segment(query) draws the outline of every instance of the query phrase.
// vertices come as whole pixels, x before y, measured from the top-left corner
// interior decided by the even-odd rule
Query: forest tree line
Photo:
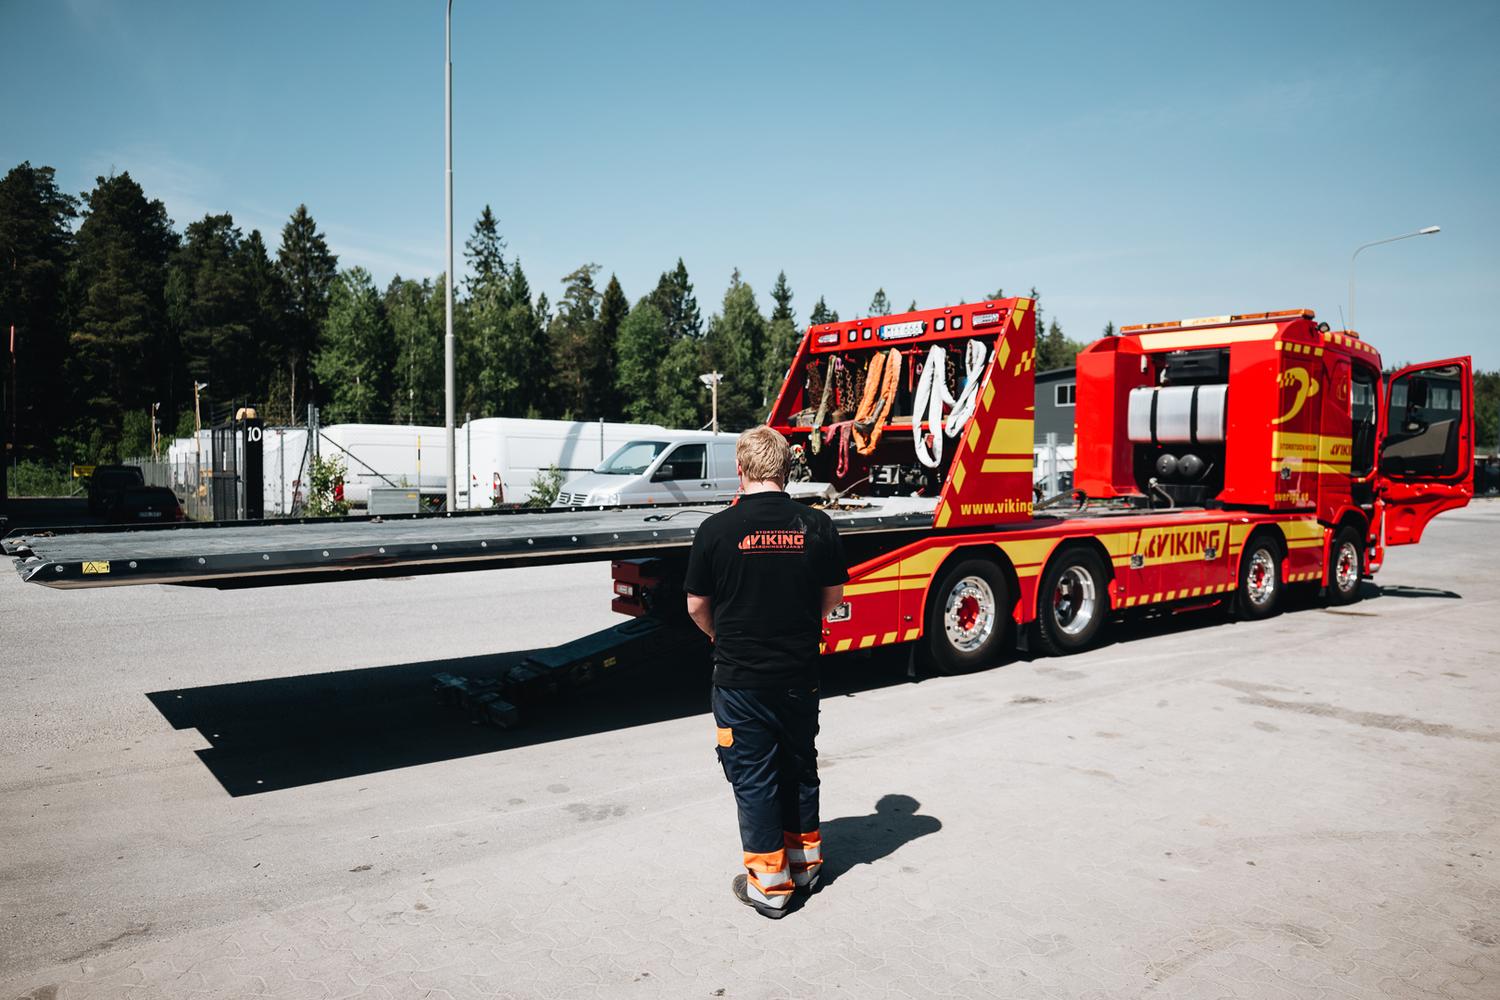
[[[273,249],[259,231],[243,232],[229,213],[209,214],[177,231],[164,208],[126,172],[98,178],[93,189],[75,197],[58,190],[53,168],[22,163],[0,180],[0,322],[15,324],[16,447],[20,458],[54,462],[91,461],[148,453],[154,403],[164,438],[191,432],[194,386],[202,383],[204,425],[224,419],[240,406],[253,405],[269,423],[299,423],[314,402],[325,422],[443,423],[444,278],[396,276],[382,288],[363,267],[342,267],[304,204],[291,213]],[[839,320],[821,296],[801,322],[786,274],[779,274],[764,304],[737,270],[706,320],[683,260],[663,271],[655,286],[632,300],[616,276],[586,262],[564,277],[559,301],[534,293],[520,258],[511,254],[494,213],[486,206],[464,242],[465,275],[455,297],[457,415],[624,420],[696,428],[709,422],[709,395],[697,376],[720,371],[719,419],[732,430],[764,419],[805,326]],[[1038,370],[1069,366],[1081,346],[1038,306]],[[1494,441],[1496,375],[1480,375],[1479,441]],[[879,288],[863,316],[889,315],[894,303]]]

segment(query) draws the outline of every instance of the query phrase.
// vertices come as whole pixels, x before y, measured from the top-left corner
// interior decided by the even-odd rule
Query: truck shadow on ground
[[[146,696],[175,730],[196,729],[210,746],[196,753],[230,796],[252,795],[384,771],[518,748],[709,713],[710,671],[707,662],[675,662],[624,668],[561,696],[523,705],[520,726],[507,730],[472,724],[462,710],[439,705],[430,677],[441,672],[474,677],[498,676],[536,651],[519,651],[299,676],[149,692]],[[905,651],[876,656],[830,658],[823,666],[823,697],[846,696],[907,682]]]
[[[196,729],[211,746],[196,753],[230,796],[252,795],[384,771],[506,750],[703,714],[708,712],[710,674],[708,664],[693,658],[622,669],[580,689],[522,707],[522,724],[510,731],[472,724],[461,710],[441,706],[433,692],[431,675],[442,672],[473,677],[499,676],[536,651],[512,652],[147,693],[147,697],[175,729]],[[823,698],[846,696],[908,682],[908,649],[898,648],[830,657],[823,661]],[[1226,624],[1221,608],[1119,621],[1105,631],[1101,644],[1111,645]],[[1366,582],[1361,603],[1327,610],[1344,614],[1378,614],[1379,601],[1387,597],[1413,599],[1460,599],[1451,591],[1411,587],[1382,587]],[[1323,607],[1314,593],[1289,593],[1284,613],[1295,615]],[[874,816],[847,820],[855,842],[878,845],[884,841],[858,832],[860,821],[879,826],[880,810]],[[1038,654],[1021,654],[997,664],[1038,659]]]
[[[1379,602],[1385,598],[1461,600],[1463,596],[1455,592],[1434,588],[1407,586],[1384,586],[1365,580],[1361,585],[1360,600],[1352,604],[1335,606],[1325,602],[1314,587],[1295,587],[1284,594],[1279,617],[1316,613],[1375,617],[1381,614]],[[1210,607],[1177,612],[1127,613],[1121,619],[1110,622],[1101,634],[1098,645],[1104,647],[1208,628],[1232,626],[1235,622],[1224,607]],[[1020,655],[1019,660],[1045,659],[1045,654],[1034,652]]]

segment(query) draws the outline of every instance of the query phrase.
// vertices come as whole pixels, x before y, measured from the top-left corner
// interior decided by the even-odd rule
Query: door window
[[[1376,388],[1378,375],[1372,370],[1356,364],[1352,372],[1350,400],[1351,434],[1351,475],[1356,478],[1362,477],[1373,471],[1377,430]]]
[[[702,444],[687,444],[679,446],[668,455],[665,461],[671,466],[671,475],[662,478],[672,480],[701,480],[706,478],[706,446]]]
[[[1396,476],[1450,476],[1460,473],[1460,433],[1463,417],[1463,368],[1455,364],[1408,371],[1392,381],[1389,388],[1386,433],[1381,449],[1380,472]]]
[[[712,458],[714,463],[713,476],[718,479],[737,480],[736,463],[736,445],[732,442],[717,443],[712,446]]]

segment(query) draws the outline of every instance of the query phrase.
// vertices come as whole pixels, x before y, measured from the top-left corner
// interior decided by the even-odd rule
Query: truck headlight
[[[620,501],[620,496],[619,492],[601,492],[590,495],[590,505],[595,506],[607,506],[618,505]]]

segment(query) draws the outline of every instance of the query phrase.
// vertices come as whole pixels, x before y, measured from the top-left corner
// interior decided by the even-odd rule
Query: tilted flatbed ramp
[[[701,521],[724,505],[611,509],[472,512],[452,515],[190,525],[136,529],[84,528],[12,533],[3,540],[4,551],[15,558],[23,580],[64,589],[155,583],[235,585],[269,585],[356,576],[403,575],[637,557],[688,547]],[[932,527],[932,509],[929,503],[896,500],[856,510],[829,510],[842,535],[920,530]]]

